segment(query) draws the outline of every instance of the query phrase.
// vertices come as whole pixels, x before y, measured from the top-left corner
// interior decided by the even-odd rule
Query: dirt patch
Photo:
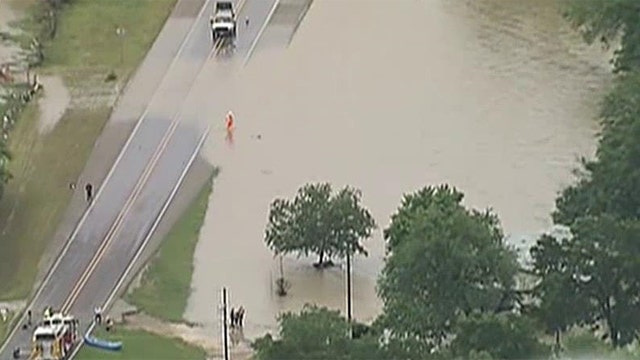
[[[22,310],[25,306],[26,302],[21,300],[20,301],[0,302],[0,343],[1,343],[8,330],[13,323],[17,316]]]
[[[0,302],[0,309],[5,308],[3,309],[7,309],[10,312],[17,312],[23,309],[26,304],[26,301],[21,300],[19,301],[14,301]]]
[[[39,102],[40,110],[39,129],[40,133],[45,134],[52,130],[60,119],[61,119],[70,103],[71,98],[62,78],[57,76],[47,76],[39,79],[44,88],[44,95]]]
[[[128,329],[139,330],[143,330],[155,334],[167,337],[178,338],[186,342],[203,348],[209,355],[209,359],[215,359],[222,358],[222,352],[221,339],[207,331],[204,327],[198,324],[174,323],[164,322],[144,314],[134,314],[126,317],[124,321],[121,325]],[[230,338],[230,352],[233,358],[239,360],[247,360],[251,358],[252,352],[249,343],[239,331],[232,331]]]

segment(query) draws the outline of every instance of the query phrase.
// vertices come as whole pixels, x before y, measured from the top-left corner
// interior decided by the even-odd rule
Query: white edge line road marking
[[[40,295],[70,247],[93,207],[100,195],[103,189],[110,179],[133,139],[150,108],[151,104],[158,93],[158,90],[166,80],[168,75],[180,56],[194,32],[208,5],[210,0],[205,1],[194,22],[164,74],[159,85],[154,92],[143,113],[138,119],[131,133],[128,138],[98,189],[93,200],[89,205],[74,228],[65,245],[56,258],[56,260],[39,286],[38,289],[25,309],[31,309]],[[0,347],[0,353],[2,353],[19,328],[21,323],[23,323],[26,317],[26,311],[23,311],[21,316]]]
[[[123,223],[136,200],[148,181],[157,163],[163,154],[167,146],[179,124],[182,115],[185,109],[186,102],[198,83],[195,80],[190,86],[187,94],[181,103],[178,110],[174,113],[170,126],[165,132],[159,144],[155,149],[152,157],[144,169],[123,207],[107,232],[96,252],[72,290],[65,300],[60,310],[66,313],[73,304],[86,284],[100,262],[113,241],[119,234]],[[207,62],[203,62],[197,73],[199,75],[206,68]],[[220,49],[219,44],[217,44],[211,51],[211,55]]]
[[[276,9],[280,2],[280,0],[276,0],[269,13],[266,19],[253,42],[244,60],[243,65],[244,66],[246,66],[262,35],[269,23]]]
[[[311,7],[314,1],[310,0],[312,1],[307,1],[307,3],[303,10],[299,15],[293,30],[289,38],[287,46],[291,46],[290,45],[302,22],[302,21],[307,14]]]
[[[159,224],[182,184],[187,174],[200,151],[210,131],[210,127],[207,127],[195,149],[168,197],[165,201],[160,211],[157,215],[153,223],[139,247],[134,256],[128,264],[112,291],[101,308],[106,310],[130,273],[150,240],[153,236]],[[95,327],[95,321],[93,321],[70,355],[68,359],[71,360],[76,356],[84,343],[84,337],[90,335]]]

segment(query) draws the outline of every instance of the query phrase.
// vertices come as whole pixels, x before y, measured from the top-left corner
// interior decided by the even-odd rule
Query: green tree
[[[368,255],[361,241],[369,238],[376,227],[375,221],[367,209],[361,205],[361,192],[347,186],[333,196],[331,185],[327,183],[321,184],[308,184],[300,188],[293,200],[277,199],[272,202],[270,209],[268,222],[265,234],[265,243],[277,254],[296,252],[303,255],[316,254],[319,258],[317,266],[322,267],[332,264],[330,259],[335,256],[343,257],[348,252]]]
[[[475,314],[459,321],[455,337],[450,345],[450,351],[456,358],[468,359],[483,354],[496,359],[522,359],[543,357],[549,354],[549,349],[540,343],[537,336],[537,330],[533,322],[526,317],[509,314],[490,314]]]
[[[636,70],[640,68],[640,3],[636,0],[568,0],[565,16],[575,28],[579,29],[585,41],[590,44],[598,40],[607,47],[614,43],[619,41],[620,45],[614,54],[613,65],[616,72]]]
[[[544,234],[530,250],[533,262],[533,274],[539,279],[533,290],[533,295],[538,301],[536,306],[531,310],[531,314],[543,324],[547,332],[554,335],[556,350],[562,349],[560,335],[572,326],[581,322],[590,309],[588,299],[579,292],[579,288],[573,280],[572,274],[567,256],[568,252],[567,243],[558,241],[554,237]]]
[[[400,242],[409,238],[409,234],[413,229],[417,221],[424,217],[443,219],[448,217],[459,210],[461,202],[464,196],[462,193],[454,189],[450,189],[446,186],[439,187],[425,187],[413,193],[404,195],[401,204],[396,213],[391,216],[391,222],[388,228],[383,231],[384,238],[387,242],[387,250],[392,251]]]
[[[348,325],[346,319],[341,316],[338,311],[332,311],[325,308],[310,305],[306,305],[299,314],[287,313],[280,316],[279,321],[280,329],[278,339],[274,339],[271,335],[267,335],[255,341],[252,346],[256,353],[256,359],[261,360],[357,360],[365,359],[370,360],[385,359],[376,338],[367,336],[352,340],[348,335]]]
[[[572,238],[554,243],[547,238],[544,244],[539,241],[537,246],[532,250],[538,259],[534,265],[541,276],[542,282],[560,279],[571,282],[567,286],[571,291],[558,291],[541,298],[543,306],[556,312],[552,316],[560,325],[569,322],[590,324],[596,326],[604,322],[610,343],[615,347],[621,347],[634,341],[640,329],[640,278],[637,274],[640,270],[640,244],[637,240],[637,236],[640,232],[640,223],[634,220],[621,220],[608,214],[596,217],[580,217],[571,225]],[[554,269],[546,265],[555,262],[563,265]],[[565,310],[569,315],[556,313]],[[568,299],[557,299],[566,296],[573,296]],[[569,308],[561,309],[564,302]],[[578,320],[572,317],[579,314]],[[553,260],[556,255],[559,259]]]
[[[612,92],[606,96],[600,111],[602,129],[595,160],[591,161],[583,161],[583,170],[579,175],[579,181],[564,190],[556,201],[556,210],[553,215],[554,222],[568,226],[580,216],[596,216],[606,213],[625,218],[640,218],[640,142],[636,139],[640,139],[640,74],[629,74],[618,79]]]
[[[417,339],[423,344],[431,345],[441,343],[455,328],[457,319],[462,315],[468,316],[475,312],[499,312],[511,307],[516,297],[514,277],[518,270],[517,260],[514,252],[505,246],[497,217],[490,212],[468,211],[461,203],[463,194],[447,185],[419,190],[416,194],[406,196],[385,234],[387,242],[392,245],[378,284],[378,291],[384,303],[384,313],[382,321],[392,332],[395,339]],[[403,222],[400,227],[395,221]]]

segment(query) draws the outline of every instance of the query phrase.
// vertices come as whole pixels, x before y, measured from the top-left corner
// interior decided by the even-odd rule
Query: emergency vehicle
[[[34,329],[32,340],[32,350],[30,360],[62,360],[68,357],[79,340],[78,333],[78,320],[72,316],[54,312],[51,316],[45,317],[43,321]]]

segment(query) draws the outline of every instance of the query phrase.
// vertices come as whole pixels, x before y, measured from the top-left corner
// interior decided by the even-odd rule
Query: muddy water
[[[275,315],[284,310],[296,310],[307,301],[344,309],[344,283],[341,268],[320,272],[309,267],[313,259],[286,257],[283,269],[292,286],[290,295],[282,299],[274,295],[274,280],[278,275],[278,263],[262,243],[269,202],[276,197],[293,195],[298,186],[310,181],[330,181],[337,187],[348,183],[363,190],[365,203],[383,228],[404,194],[427,184],[450,183],[465,191],[467,205],[494,208],[500,215],[507,233],[512,235],[514,244],[549,227],[549,215],[557,191],[570,180],[576,157],[593,153],[595,125],[593,105],[607,83],[608,63],[600,49],[584,47],[576,36],[566,28],[553,1],[453,0],[408,1],[378,0],[316,0],[287,50],[268,45],[258,49],[250,63],[230,81],[228,98],[217,99],[234,110],[238,121],[234,146],[226,144],[217,132],[205,149],[210,160],[221,167],[196,255],[194,281],[187,317],[206,324],[213,334],[219,331],[218,303],[221,285],[229,288],[232,305],[243,304],[247,311],[245,335],[251,338],[275,326]],[[371,320],[381,306],[375,295],[375,279],[382,265],[383,245],[379,231],[369,243],[370,256],[357,258],[354,265],[354,314],[360,320]],[[222,116],[220,108],[212,116]]]
[[[12,27],[14,22],[18,20],[21,14],[18,13],[12,8],[9,0],[0,0],[0,32],[3,34],[0,34],[0,64],[15,62],[15,57],[17,56],[20,49],[7,41],[4,41],[4,36],[16,32]]]

